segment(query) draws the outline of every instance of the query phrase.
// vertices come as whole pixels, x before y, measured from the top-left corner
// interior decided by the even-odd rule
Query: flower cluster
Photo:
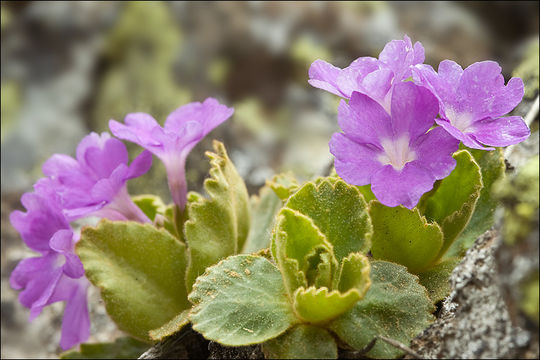
[[[111,120],[111,131],[120,138],[133,141],[148,149],[143,151],[128,165],[128,154],[125,144],[106,133],[91,133],[78,144],[75,158],[61,154],[55,154],[43,164],[43,173],[47,176],[37,181],[32,192],[24,194],[20,199],[27,212],[15,211],[10,215],[10,220],[28,247],[41,255],[21,260],[12,273],[10,279],[11,287],[20,291],[19,301],[30,310],[30,321],[39,315],[44,307],[59,301],[66,301],[60,345],[63,350],[68,349],[86,340],[90,333],[90,322],[87,303],[87,290],[90,282],[85,278],[83,265],[74,250],[78,237],[70,225],[72,221],[90,216],[122,221],[150,222],[150,220],[132,200],[127,191],[127,181],[142,175],[150,169],[152,162],[152,153],[161,158],[167,167],[170,187],[175,202],[181,209],[185,205],[187,191],[184,166],[188,153],[203,137],[232,114],[233,110],[219,104],[215,99],[209,98],[203,103],[191,103],[179,108],[168,117],[163,130],[150,115],[137,113],[126,115],[126,126]]]
[[[387,44],[377,59],[370,57],[360,57],[343,70],[317,59],[309,69],[310,84],[349,100],[348,104],[342,99],[338,111],[338,122],[343,132],[334,134],[329,144],[331,153],[335,156],[335,166],[337,174],[353,185],[371,185],[371,190],[382,204],[392,207],[402,204],[408,208],[415,207],[421,196],[433,188],[434,182],[449,175],[457,164],[451,155],[457,150],[460,140],[465,146],[492,151],[494,147],[485,148],[482,144],[490,146],[508,146],[525,140],[531,132],[520,116],[503,117],[521,101],[524,93],[522,79],[512,78],[505,87],[500,67],[494,61],[484,61],[473,64],[464,70],[455,62],[448,60],[441,62],[438,73],[424,63],[424,50],[419,41],[413,45],[409,37],[405,35],[403,40],[394,40]]]

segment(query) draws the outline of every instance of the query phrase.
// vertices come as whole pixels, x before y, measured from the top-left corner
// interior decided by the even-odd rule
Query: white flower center
[[[448,108],[445,112],[448,119],[453,126],[459,130],[464,133],[468,130],[473,121],[473,116],[469,113],[456,113],[453,108]]]
[[[407,133],[395,140],[391,139],[381,139],[381,144],[385,152],[378,154],[377,159],[381,164],[386,165],[392,165],[395,170],[402,170],[405,164],[416,159],[416,152],[410,149],[409,144],[409,137]]]

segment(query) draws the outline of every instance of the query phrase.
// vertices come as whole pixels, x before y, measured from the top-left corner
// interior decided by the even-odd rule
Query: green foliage
[[[149,336],[153,341],[159,341],[180,331],[183,327],[189,323],[189,313],[191,309],[186,309],[180,313],[171,320],[165,324],[158,328],[149,331]]]
[[[112,222],[103,219],[96,228],[87,227],[82,230],[81,239],[76,246],[76,251],[84,266],[87,278],[100,290],[108,313],[120,329],[141,340],[149,340],[148,331],[163,325],[182,311],[190,307],[184,283],[186,264],[185,246],[165,230],[159,230],[148,224],[141,224],[133,222]]]
[[[366,204],[358,190],[337,178],[320,178],[313,182],[308,182],[290,196],[277,218],[272,245],[272,253],[283,276],[284,283],[297,315],[303,321],[313,323],[325,323],[349,309],[354,303],[362,298],[369,287],[369,263],[361,253],[368,250],[372,228],[366,209]]]
[[[251,210],[251,223],[247,239],[242,250],[243,253],[253,253],[270,246],[272,230],[277,212],[282,207],[282,200],[267,186],[263,186],[259,192],[259,196],[253,196],[250,198]]]
[[[189,260],[186,279],[186,286],[189,292],[195,280],[209,266],[230,255],[237,254],[242,250],[247,238],[250,222],[249,199],[245,184],[227,155],[224,145],[215,140],[213,144],[215,153],[207,152],[211,164],[210,177],[204,181],[204,187],[210,198],[197,197],[193,196],[188,197],[187,211],[189,219],[184,223],[185,236],[188,247]]]
[[[473,156],[475,161],[480,167],[482,178],[483,187],[473,213],[469,222],[459,237],[450,247],[446,254],[446,257],[462,256],[468,248],[470,248],[478,236],[488,230],[494,224],[494,214],[498,203],[497,199],[493,197],[492,192],[493,184],[499,179],[504,177],[505,166],[503,152],[500,147],[493,151],[488,151],[472,149],[467,149]]]
[[[409,274],[403,266],[384,261],[373,261],[371,265],[371,278],[372,284],[365,297],[354,305],[352,309],[332,322],[329,327],[340,339],[355,349],[360,350],[364,348],[379,334],[406,344],[428,326],[434,319],[432,314],[434,307],[431,302],[424,287],[419,284],[416,276]],[[367,354],[371,358],[394,358],[402,355],[402,351],[379,340]]]
[[[150,220],[154,221],[157,214],[164,214],[166,210],[166,207],[162,200],[157,196],[149,194],[143,194],[145,195],[140,195],[132,197],[132,199],[134,202],[143,212]]]
[[[364,253],[368,251],[371,243],[372,226],[367,211],[367,205],[357,188],[347,184],[342,180],[323,178],[317,185],[311,182],[305,184],[290,197],[284,207],[298,211],[311,219],[316,227],[324,234],[330,244],[332,244],[335,257],[339,261],[352,252],[360,252]]]
[[[429,223],[419,212],[417,208],[410,210],[402,206],[392,207],[385,206],[377,201],[372,201],[369,212],[372,220],[374,230],[371,251],[375,259],[380,259],[395,262],[406,266],[410,272],[417,273],[427,268],[436,259],[443,244],[443,234],[440,227],[435,223]]]
[[[145,343],[129,337],[117,338],[113,343],[98,343],[80,344],[80,351],[74,350],[67,351],[59,355],[61,359],[132,359],[137,358],[148,349],[149,345]]]
[[[267,186],[269,186],[281,200],[285,201],[297,190],[299,186],[292,172],[278,174],[273,176],[271,180],[267,180]]]
[[[426,288],[433,303],[436,303],[446,297],[449,293],[451,289],[450,287],[449,278],[453,270],[462,259],[458,257],[451,258],[448,258],[443,261],[432,266],[420,273],[418,275],[420,283]]]
[[[335,340],[329,332],[322,328],[303,324],[299,324],[278,337],[265,342],[262,347],[265,358],[274,359],[333,359],[337,358],[338,354],[337,346]]]
[[[440,181],[437,188],[422,198],[418,207],[422,210],[424,215],[430,220],[439,224],[444,235],[444,241],[440,250],[438,258],[443,256],[468,223],[474,210],[482,188],[483,186],[480,168],[469,152],[464,149],[455,153],[453,156],[457,163],[455,168],[450,175]]]
[[[194,329],[199,332],[206,338],[228,346],[236,346],[260,343],[278,336],[284,332],[297,321],[288,300],[280,273],[274,265],[264,258],[250,255],[238,255],[230,257],[207,269],[204,275],[199,276],[188,299],[194,304],[190,317]]]

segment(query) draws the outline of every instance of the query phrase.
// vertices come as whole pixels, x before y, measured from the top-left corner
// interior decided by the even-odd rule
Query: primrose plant
[[[292,173],[276,175],[251,199],[222,142],[214,142],[214,152],[208,152],[211,168],[204,185],[206,195],[186,191],[185,166],[187,155],[202,138],[232,115],[233,110],[212,99],[184,105],[169,115],[163,127],[147,113],[128,114],[123,124],[112,119],[109,124],[112,134],[146,149],[129,164],[126,146],[108,133],[87,135],[79,144],[75,159],[65,155],[54,155],[42,166],[45,175],[21,201],[27,212],[15,211],[10,219],[28,247],[41,255],[21,261],[10,276],[11,286],[20,291],[20,302],[30,309],[30,319],[37,317],[45,306],[58,301],[66,301],[60,346],[64,351],[88,339],[90,326],[86,297],[89,285],[97,286],[109,315],[126,334],[149,344],[179,333],[188,324],[207,339],[228,346],[260,344],[267,358],[338,358],[338,349],[359,351],[370,358],[390,358],[402,356],[402,350],[381,339],[391,339],[406,345],[432,322],[436,303],[449,294],[448,276],[475,239],[491,227],[497,202],[489,193],[494,182],[503,176],[505,167],[501,147],[519,143],[529,136],[529,128],[519,116],[505,116],[522,100],[523,82],[513,77],[506,86],[499,66],[493,61],[476,62],[464,70],[452,60],[442,61],[437,72],[424,63],[424,48],[407,37],[389,42],[377,58],[361,57],[342,70],[319,59],[309,69],[309,84],[342,97],[336,117],[342,131],[333,135],[328,145],[335,158],[335,168],[330,175],[299,184]],[[149,171],[154,153],[165,164],[173,203],[168,205],[155,195],[128,196],[126,182]],[[98,224],[75,231],[70,223],[89,215],[103,218]]]

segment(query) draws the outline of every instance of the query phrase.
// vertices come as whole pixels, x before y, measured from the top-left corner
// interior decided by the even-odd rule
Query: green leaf
[[[359,253],[352,253],[342,260],[339,276],[335,278],[339,281],[335,287],[342,293],[354,288],[358,290],[362,298],[368,290],[371,284],[370,275],[371,266],[366,256]]]
[[[209,195],[210,199],[194,196],[188,197],[187,213],[189,218],[184,225],[186,239],[188,245],[189,261],[186,279],[186,286],[189,292],[195,280],[209,266],[230,255],[237,254],[243,247],[247,237],[250,223],[249,198],[244,182],[237,172],[227,155],[224,145],[215,140],[213,144],[215,153],[207,152],[211,166],[210,173],[211,177],[205,180],[204,185],[206,191]]]
[[[444,242],[440,250],[438,258],[443,256],[468,223],[474,210],[482,188],[482,177],[479,166],[467,150],[461,150],[452,155],[457,163],[456,167],[449,176],[441,180],[436,190],[423,198],[419,207],[424,209],[423,214],[432,221],[436,222],[440,225],[444,235]]]
[[[314,251],[319,248],[331,249],[332,245],[327,242],[325,237],[313,223],[312,220],[298,212],[287,208],[282,208],[278,215],[275,229],[272,248],[274,258],[283,275],[287,293],[292,297],[295,290],[299,287],[307,285],[306,273],[310,267],[308,257],[314,254]]]
[[[316,324],[325,323],[339,316],[350,309],[356,302],[364,297],[370,286],[371,282],[369,277],[370,269],[370,265],[367,257],[359,253],[351,253],[349,256],[343,259],[341,265],[340,274],[336,279],[338,290],[329,290],[329,284],[325,287],[321,286],[311,287],[307,288],[301,287],[294,293],[294,308],[297,315],[304,321]]]
[[[81,344],[79,351],[75,350],[71,350],[60,354],[60,359],[132,359],[137,358],[149,348],[148,344],[129,337],[117,338],[113,343],[101,343]]]
[[[371,244],[372,227],[367,210],[366,203],[356,186],[351,186],[338,179],[326,179],[318,180],[318,184],[311,182],[306,183],[289,198],[285,205],[288,208],[298,211],[311,219],[315,225],[333,246],[334,254],[338,262],[352,252],[367,252]]]
[[[330,291],[327,287],[320,288],[310,287],[306,289],[301,287],[294,293],[294,308],[297,315],[305,322],[316,324],[326,323],[331,320],[334,319],[350,309],[361,297],[359,293],[356,289],[352,289],[344,293],[334,290]]]
[[[363,196],[366,202],[370,202],[372,200],[377,200],[375,196],[371,190],[371,185],[369,184],[367,185],[361,186],[357,186],[357,188]]]
[[[434,319],[432,313],[435,309],[428,296],[426,289],[419,284],[417,277],[407,272],[405,266],[383,261],[373,261],[371,265],[371,278],[372,284],[363,300],[357,302],[352,309],[335,320],[330,324],[330,328],[345,343],[358,350],[365,348],[376,336],[382,335],[406,344],[429,325]],[[402,351],[381,341],[377,341],[374,347],[366,354],[371,358],[394,358],[402,355]]]
[[[190,309],[186,309],[180,313],[171,320],[162,326],[158,328],[149,331],[149,337],[155,341],[159,341],[180,331],[183,327],[189,323],[188,314],[189,316]]]
[[[469,248],[470,248],[476,239],[494,224],[494,214],[498,203],[497,199],[492,196],[492,187],[496,180],[504,177],[505,173],[505,166],[502,148],[497,148],[493,151],[489,151],[473,149],[468,149],[481,169],[483,187],[473,213],[468,224],[457,240],[451,247],[447,253],[447,257],[460,256]]]
[[[250,230],[242,252],[245,253],[253,253],[270,246],[272,231],[277,212],[282,207],[282,200],[267,186],[265,186],[260,189],[259,196],[251,196],[251,212],[252,216],[251,221]]]
[[[274,265],[264,258],[251,255],[239,255],[230,257],[207,269],[204,275],[199,276],[188,299],[194,304],[190,317],[194,329],[208,339],[227,346],[239,346],[260,343],[280,335],[297,322],[286,293],[280,272]]]
[[[278,337],[266,342],[261,346],[266,359],[336,359],[338,355],[338,351],[336,343],[331,334],[324,329],[306,324],[299,324]]]
[[[446,297],[450,293],[451,289],[449,281],[449,278],[453,270],[460,261],[460,258],[454,257],[445,260],[429,268],[418,274],[420,283],[426,288],[433,303],[436,303]]]
[[[143,212],[151,221],[154,221],[156,214],[164,214],[166,207],[161,198],[158,196],[147,194],[142,195],[134,196],[131,198],[134,202]]]
[[[416,273],[428,267],[432,262],[436,260],[443,242],[443,235],[439,226],[435,223],[431,224],[420,214],[417,208],[410,210],[402,206],[388,207],[377,201],[371,201],[369,211],[373,225],[373,234],[371,251],[374,258],[398,263],[407,267],[410,272]]]
[[[266,185],[270,187],[281,200],[286,200],[297,190],[299,186],[292,172],[278,174],[273,176],[271,180],[267,180]]]
[[[183,236],[177,232],[174,222],[174,213],[173,213],[175,205],[166,206],[160,197],[148,194],[133,196],[132,199],[137,206],[141,209],[146,216],[153,221],[156,226],[160,228],[164,228],[183,242]],[[159,214],[158,218],[155,217]]]
[[[76,251],[84,266],[87,278],[100,289],[108,313],[120,329],[139,339],[149,340],[148,331],[159,327],[190,306],[183,280],[185,275],[186,263],[185,245],[164,230],[159,230],[150,225],[133,222],[111,222],[103,219],[96,227],[86,227],[82,230],[81,239],[76,246]]]

